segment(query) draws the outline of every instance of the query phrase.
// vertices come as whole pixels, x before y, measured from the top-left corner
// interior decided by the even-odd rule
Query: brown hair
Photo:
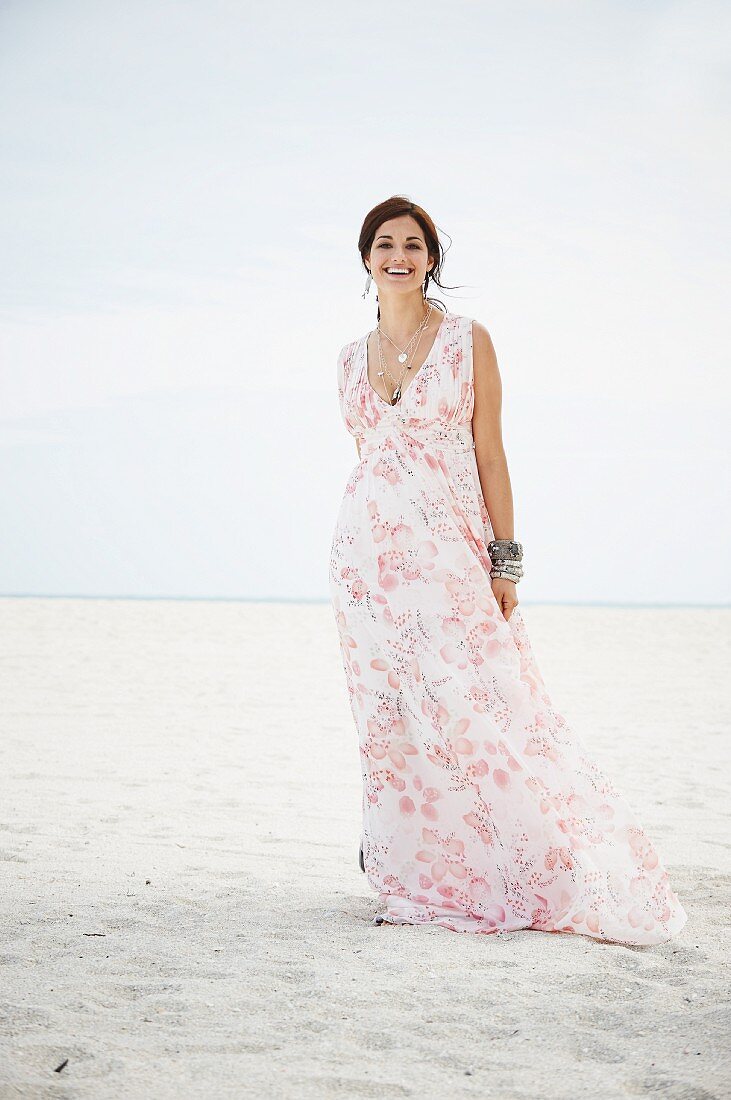
[[[393,195],[370,210],[365,218],[359,235],[358,248],[363,266],[366,271],[365,256],[370,250],[379,227],[388,220],[404,215],[409,215],[414,218],[422,229],[429,255],[434,258],[434,266],[426,274],[424,289],[425,296],[430,281],[442,289],[455,289],[442,284],[440,277],[446,253],[440,242],[435,224],[426,211],[403,195]],[[434,302],[446,308],[439,299],[427,298],[428,301]],[[377,317],[380,321],[380,306],[377,312]]]

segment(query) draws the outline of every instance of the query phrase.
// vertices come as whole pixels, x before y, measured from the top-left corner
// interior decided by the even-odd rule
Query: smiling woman
[[[574,933],[629,944],[660,944],[679,932],[687,919],[654,846],[627,803],[596,765],[552,703],[534,657],[515,594],[522,572],[522,545],[514,539],[512,495],[500,429],[501,380],[488,330],[468,317],[435,308],[425,289],[439,277],[442,253],[433,222],[421,208],[397,195],[368,214],[358,244],[363,263],[378,289],[378,327],[342,348],[337,361],[338,392],[345,427],[359,441],[359,460],[348,478],[332,539],[329,580],[347,687],[359,742],[363,783],[362,862],[383,909],[374,923],[435,923],[455,931],[497,933],[526,929]]]

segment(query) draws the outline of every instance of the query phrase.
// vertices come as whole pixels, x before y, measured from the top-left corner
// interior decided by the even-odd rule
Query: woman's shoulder
[[[366,337],[367,334],[366,334],[348,342],[342,346],[338,354],[338,358],[343,361],[351,357],[352,354],[360,344]]]
[[[483,334],[488,334],[486,326],[484,325],[475,318],[448,310],[447,312],[452,319],[454,323],[468,332],[473,333],[479,332]]]
[[[494,357],[494,349],[490,333],[486,325],[474,318],[465,315],[455,314],[455,318],[458,323],[458,329],[469,342],[470,348],[480,356]]]
[[[356,359],[357,353],[363,342],[368,339],[369,332],[357,338],[348,342],[341,347],[337,357],[338,372],[343,379],[347,377],[350,370]]]
[[[340,348],[337,357],[337,371],[338,385],[341,395],[344,391],[345,385],[350,375],[353,366],[357,359],[357,352],[363,340],[367,339],[367,333],[365,335],[349,341]]]

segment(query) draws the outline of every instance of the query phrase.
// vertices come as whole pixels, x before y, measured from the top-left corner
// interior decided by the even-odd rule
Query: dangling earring
[[[372,275],[369,269],[365,287],[365,289],[362,295],[362,298],[365,299],[369,293],[370,287],[372,280]]]

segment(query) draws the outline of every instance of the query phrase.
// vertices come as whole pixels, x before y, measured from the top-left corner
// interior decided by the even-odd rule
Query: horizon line
[[[147,595],[55,593],[0,593],[0,599],[59,599],[82,600],[132,600],[156,602],[163,601],[184,602],[267,603],[306,604],[330,604],[328,597],[295,597],[273,596],[258,597],[246,596]],[[594,600],[574,601],[556,599],[538,600],[527,600],[519,601],[519,606],[607,607],[647,609],[689,608],[700,609],[731,609],[731,603],[665,602],[627,602]]]

